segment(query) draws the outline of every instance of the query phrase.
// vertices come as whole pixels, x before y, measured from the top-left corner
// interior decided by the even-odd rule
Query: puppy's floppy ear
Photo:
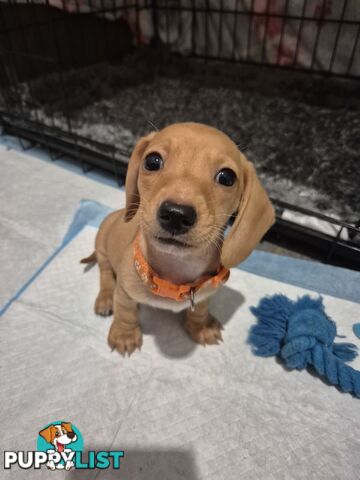
[[[223,244],[221,258],[222,264],[227,268],[231,268],[244,260],[252,251],[270,227],[275,222],[275,212],[266,192],[260,183],[253,165],[242,156],[244,173],[243,179],[244,185],[242,195],[239,204],[237,215],[229,233],[226,237]]]
[[[63,422],[61,425],[64,427],[67,432],[72,432],[72,424],[69,422]]]
[[[39,434],[41,436],[49,443],[53,443],[51,441],[54,437],[54,431],[55,427],[52,425],[51,425],[46,428],[40,431]]]
[[[149,143],[156,133],[157,132],[153,132],[146,136],[147,137],[142,137],[138,142],[135,147],[130,158],[127,173],[125,186],[126,194],[125,223],[129,221],[135,216],[140,200],[138,188],[137,184],[140,166],[141,159],[144,152]]]

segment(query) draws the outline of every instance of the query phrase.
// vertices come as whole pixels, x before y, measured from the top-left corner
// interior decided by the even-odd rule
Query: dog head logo
[[[83,444],[80,432],[70,422],[60,421],[49,424],[39,432],[38,443],[38,450],[46,451],[49,455],[49,460],[47,463],[47,467],[52,470],[59,469],[64,469],[69,470],[75,467],[74,463],[75,452],[83,449]]]
[[[52,444],[59,453],[63,452],[66,447],[71,443],[77,441],[77,435],[73,432],[71,423],[64,422],[58,425],[52,424],[39,432],[39,435],[43,437],[47,442]]]

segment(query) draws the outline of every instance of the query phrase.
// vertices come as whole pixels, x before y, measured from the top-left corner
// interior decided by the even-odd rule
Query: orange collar
[[[196,281],[192,283],[180,284],[175,284],[159,277],[156,274],[144,257],[140,248],[140,234],[138,234],[134,241],[134,266],[143,283],[149,286],[153,294],[162,297],[178,301],[183,301],[189,298],[193,307],[194,303],[194,294],[203,287],[211,285],[213,288],[217,288],[221,284],[225,283],[229,277],[230,271],[221,265],[215,275],[206,275],[201,277]]]

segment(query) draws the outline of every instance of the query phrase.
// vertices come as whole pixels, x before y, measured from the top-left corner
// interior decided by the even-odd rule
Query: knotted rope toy
[[[254,354],[265,357],[278,355],[283,360],[288,368],[302,370],[311,365],[319,375],[326,378],[330,384],[336,385],[344,392],[352,393],[360,398],[360,373],[345,363],[354,359],[357,354],[355,345],[350,343],[333,343],[337,335],[335,322],[329,318],[325,312],[323,302],[321,297],[314,299],[307,295],[300,298],[294,302],[283,295],[278,294],[271,297],[263,298],[257,307],[251,307],[251,311],[259,322],[251,327],[248,341],[252,348]]]

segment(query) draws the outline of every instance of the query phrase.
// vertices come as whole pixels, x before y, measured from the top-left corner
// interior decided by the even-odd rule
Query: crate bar
[[[86,158],[86,163],[90,165],[118,175],[125,176],[127,169],[127,164],[125,160],[128,157],[123,156],[124,160],[116,160],[117,164],[117,171],[114,170],[114,160],[110,153],[109,154],[101,153],[92,149],[73,142],[64,138],[56,137],[50,134],[38,132],[25,127],[20,126],[3,121],[3,129],[5,134],[21,137],[31,142],[40,144],[47,148],[69,156],[83,164],[83,158]]]
[[[310,254],[315,248],[323,253],[323,263],[329,263],[337,265],[344,265],[344,260],[348,261],[345,267],[360,271],[360,248],[325,234],[295,223],[281,219],[277,215],[276,222],[265,237],[265,239],[270,239],[279,235],[297,242],[302,246],[308,245]],[[319,258],[317,254],[315,258]]]
[[[261,64],[262,63],[268,62],[266,49],[267,45],[267,35],[269,23],[269,18],[273,17],[270,13],[270,7],[271,5],[270,0],[267,0],[265,15],[265,20],[264,30],[263,34],[262,43]],[[256,15],[261,17],[265,14],[261,13],[256,13]]]
[[[299,26],[299,30],[297,36],[296,45],[293,63],[292,65],[294,69],[297,65],[298,61],[298,56],[301,42],[303,29],[304,25],[304,19],[308,0],[304,0]]]
[[[318,52],[318,46],[320,38],[321,30],[321,24],[324,20],[325,14],[325,9],[327,4],[327,0],[323,0],[320,18],[316,20],[318,20],[318,24],[317,29],[315,42],[312,54],[310,69],[313,70],[315,65],[317,50]]]
[[[246,52],[246,56],[244,60],[249,61],[251,47],[252,45],[252,38],[253,28],[252,28],[254,12],[254,0],[251,0],[251,5],[249,13],[248,11],[249,21],[249,25],[247,39]]]
[[[333,66],[336,56],[339,39],[341,30],[343,23],[344,18],[346,11],[348,0],[344,0],[343,6],[341,14],[339,23],[337,28],[335,40],[332,52],[331,58],[329,63],[328,72],[331,73],[333,68]]]
[[[277,57],[276,63],[279,64],[280,60],[281,52],[282,52],[283,40],[286,24],[286,19],[284,19],[281,26],[281,33],[279,42],[278,46]],[[284,8],[284,16],[286,17],[288,9],[289,0],[286,0]]]

